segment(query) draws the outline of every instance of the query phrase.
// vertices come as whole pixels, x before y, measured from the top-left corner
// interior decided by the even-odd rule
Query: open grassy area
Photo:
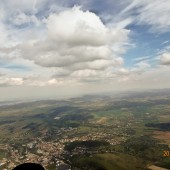
[[[1,159],[5,157],[6,150],[4,150],[0,149],[0,159]]]
[[[83,167],[87,169],[88,169],[89,166],[92,169],[96,169],[100,167],[101,170],[138,170],[145,166],[145,165],[144,161],[133,156],[128,155],[124,154],[116,153],[118,154],[112,154],[106,153],[104,154],[100,154],[92,155],[92,157],[83,157],[83,156],[77,159],[76,158],[75,165],[79,167]]]

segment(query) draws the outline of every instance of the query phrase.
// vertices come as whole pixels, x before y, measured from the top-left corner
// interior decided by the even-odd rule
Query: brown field
[[[102,124],[107,122],[108,118],[104,117],[103,117],[96,122],[97,123]]]
[[[165,132],[159,131],[154,131],[153,136],[154,138],[164,141],[165,143],[170,145],[170,131]]]
[[[150,170],[169,170],[164,168],[163,168],[153,165],[152,165],[147,168]]]

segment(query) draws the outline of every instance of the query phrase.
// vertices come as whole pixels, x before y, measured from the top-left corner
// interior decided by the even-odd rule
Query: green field
[[[124,154],[116,153],[118,154],[111,154],[108,153],[104,154],[100,154],[94,155],[91,157],[83,157],[77,158],[75,162],[74,161],[75,166],[86,169],[90,168],[93,169],[110,170],[128,170],[126,169],[133,170],[144,169],[146,165],[144,161],[141,159],[137,159],[136,157]]]

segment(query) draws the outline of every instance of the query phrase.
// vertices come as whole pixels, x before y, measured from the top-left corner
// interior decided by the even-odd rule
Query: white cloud
[[[50,85],[62,85],[64,82],[60,80],[60,81],[53,78],[54,79],[50,79],[47,83]]]
[[[109,67],[120,67],[123,63],[123,58],[119,56],[125,52],[126,45],[128,41],[129,34],[129,30],[122,28],[118,28],[104,25],[100,19],[97,15],[91,12],[87,11],[82,11],[79,7],[75,7],[62,12],[56,14],[52,14],[47,18],[45,22],[47,27],[47,31],[44,40],[30,40],[17,46],[21,51],[21,57],[32,61],[36,64],[48,68],[56,68],[56,72],[53,77],[62,76],[75,75],[79,75],[82,71],[79,72],[79,70],[85,70],[85,75],[93,75],[86,70],[97,70],[103,71]]]
[[[40,23],[40,22],[35,15],[27,15],[24,13],[20,13],[16,15],[14,19],[13,17],[9,19],[11,23],[12,23],[17,26],[23,25],[26,24],[32,24],[39,25]]]
[[[139,74],[146,72],[151,68],[150,64],[145,61],[141,61],[137,63],[136,63],[132,69],[130,70],[133,72],[136,74],[136,73]]]
[[[0,46],[3,47],[7,46],[8,42],[8,31],[6,29],[4,24],[0,22]]]
[[[169,16],[170,10],[170,1],[168,0],[160,0],[150,1],[146,0],[142,2],[141,1],[141,5],[143,5],[143,7],[140,12],[140,14],[138,19],[139,24],[143,24],[143,23],[151,26],[151,30],[154,31],[165,32],[169,31],[170,27],[170,14]]]
[[[19,86],[17,85],[22,85],[24,81],[23,82],[23,78],[12,78],[14,77],[10,78],[6,78],[2,77],[4,78],[0,78],[0,86],[17,86],[15,85]]]
[[[84,78],[85,77],[92,77],[97,76],[97,72],[95,70],[85,69],[84,70],[80,70],[73,72],[71,76],[76,77]]]
[[[121,68],[117,70],[116,73],[118,75],[127,75],[131,72],[130,71],[124,68]]]
[[[1,5],[3,8],[4,9],[9,10],[6,13],[7,16],[8,14],[8,17],[13,15],[13,16],[17,14],[17,13],[24,12],[22,13],[32,14],[38,12],[39,9],[42,8],[42,7],[46,1],[47,0],[26,0],[22,1],[18,0],[5,0],[7,1],[3,1],[2,0]]]
[[[169,41],[165,40],[167,41],[162,42],[162,45],[167,44],[169,44]]]
[[[23,70],[18,71],[11,69],[1,67],[0,72],[5,73],[0,78],[0,86],[13,86],[26,87],[38,89],[38,87],[45,88],[47,93],[50,88],[59,87],[65,89],[58,92],[65,93],[66,89],[77,94],[77,87],[80,86],[89,90],[89,86],[91,91],[100,90],[112,89],[117,85],[117,89],[122,88],[132,88],[136,86],[147,86],[147,83],[154,87],[156,79],[159,74],[159,81],[163,80],[164,84],[162,86],[166,86],[167,72],[169,67],[161,66],[154,69],[150,65],[154,65],[152,61],[156,62],[154,56],[148,56],[132,60],[137,64],[128,68],[124,68],[124,62],[127,66],[130,61],[124,61],[123,55],[127,52],[127,49],[133,47],[130,38],[131,32],[126,28],[131,24],[148,25],[152,32],[165,32],[169,31],[169,1],[165,0],[157,0],[153,1],[149,0],[128,0],[125,2],[121,1],[118,7],[127,6],[128,3],[133,2],[124,10],[119,14],[109,15],[110,18],[103,21],[99,16],[106,15],[108,8],[104,12],[100,10],[96,14],[84,9],[93,9],[88,6],[90,8],[82,7],[83,11],[80,7],[69,8],[71,3],[64,1],[62,7],[58,6],[62,4],[61,2],[42,0],[26,0],[22,1],[16,0],[8,0],[0,2],[0,14],[0,57],[1,63],[6,62],[8,66],[23,66]],[[161,65],[169,65],[169,46],[158,54]],[[116,1],[108,0],[107,4],[113,5]],[[73,85],[73,91],[69,89]],[[89,1],[89,5],[93,2]],[[107,23],[106,20],[111,22]],[[163,43],[169,45],[165,42]]]
[[[141,61],[143,62],[140,62],[134,65],[141,69],[149,68],[150,66],[147,62]]]
[[[112,61],[106,60],[97,60],[93,61],[89,63],[89,67],[92,69],[97,69],[101,70],[106,68],[110,66],[113,66],[114,62],[113,64]]]
[[[47,20],[47,25],[49,37],[53,40],[59,42],[67,42],[68,44],[75,45],[92,45],[97,46],[106,44],[111,36],[108,35],[111,33],[104,25],[101,21],[99,17],[93,13],[88,11],[84,12],[79,9],[78,7],[75,7],[70,10],[65,11],[60,13],[61,14],[51,14]]]
[[[152,58],[150,57],[152,56],[141,56],[143,57],[138,57],[133,59],[134,61],[139,62],[146,61]]]
[[[130,31],[124,28],[131,20],[127,20],[119,24],[109,25],[105,25],[95,13],[88,11],[84,11],[77,7],[69,9],[64,8],[56,13],[50,13],[48,17],[44,16],[40,18],[37,17],[38,12],[42,10],[47,1],[40,2],[39,0],[35,1],[24,1],[20,4],[18,0],[14,1],[10,1],[3,3],[4,9],[8,9],[9,13],[5,12],[1,15],[5,22],[13,25],[7,25],[9,29],[5,34],[6,28],[2,29],[2,35],[6,36],[3,39],[2,44],[8,44],[8,45],[0,49],[0,58],[6,61],[22,60],[21,64],[26,66],[28,65],[31,71],[27,73],[19,73],[6,70],[4,71],[10,76],[19,76],[24,77],[21,85],[41,86],[58,85],[62,82],[68,82],[72,81],[74,82],[90,80],[91,81],[95,79],[99,81],[108,77],[113,77],[112,67],[118,68],[125,62],[121,56],[126,50]],[[7,77],[6,84],[15,85],[14,80]],[[37,6],[41,3],[41,7]],[[37,73],[41,71],[41,75]],[[11,45],[9,47],[9,41]]]
[[[128,15],[128,17],[132,16],[135,18],[135,22],[140,25],[148,25],[150,30],[150,31],[155,32],[161,33],[164,32],[169,32],[170,28],[170,14],[169,16],[170,10],[170,1],[168,0],[153,0],[155,1],[149,0],[132,0],[132,2],[120,13],[121,17],[125,17],[125,19]]]
[[[163,65],[170,65],[170,53],[163,53],[160,57],[160,63]]]

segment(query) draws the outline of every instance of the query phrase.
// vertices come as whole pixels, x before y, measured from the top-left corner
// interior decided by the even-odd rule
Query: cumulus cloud
[[[124,1],[110,0],[98,2],[98,0],[93,1],[89,0],[84,1],[80,0],[76,2],[81,7],[73,7],[75,4],[75,0],[64,0],[56,2],[56,0],[23,0],[4,0],[0,2],[0,80],[1,100],[5,98],[12,99],[8,95],[9,88],[14,96],[39,96],[55,96],[54,92],[62,94],[70,94],[74,95],[86,92],[99,92],[108,90],[141,87],[139,88],[165,87],[169,87],[169,79],[168,74],[170,67],[164,67],[170,65],[168,39],[161,38],[160,43],[159,54],[139,54],[151,56],[135,59],[136,54],[130,51],[131,57],[126,53],[129,48],[138,48],[134,43],[141,39],[134,33],[138,32],[138,28],[142,29],[141,34],[145,34],[146,30],[142,31],[143,25],[153,33],[164,33],[169,32],[170,20],[169,16],[170,6],[169,0],[128,0]],[[167,44],[167,46],[162,52],[161,48]],[[131,66],[130,63],[138,63]],[[137,40],[133,39],[134,35]],[[158,60],[155,60],[156,56]]]
[[[151,61],[149,56],[136,59],[133,61],[138,63],[128,69],[124,68],[124,64],[128,64],[123,55],[127,52],[127,48],[132,47],[130,39],[130,31],[126,28],[131,24],[148,25],[152,32],[167,32],[169,29],[169,0],[156,0],[151,2],[151,0],[128,0],[119,4],[116,0],[103,2],[103,4],[110,4],[109,11],[110,20],[104,14],[108,13],[108,8],[103,11],[96,11],[100,6],[93,8],[90,5],[94,2],[88,1],[88,4],[82,7],[73,7],[73,1],[68,2],[64,1],[56,4],[56,1],[38,0],[27,0],[23,1],[15,0],[7,0],[1,2],[0,13],[0,55],[1,65],[5,61],[9,62],[15,66],[18,64],[23,66],[22,73],[11,68],[11,71],[5,69],[6,75],[0,79],[0,84],[24,86],[26,85],[33,86],[61,86],[89,82],[101,83],[112,82],[113,84],[117,82],[129,82],[136,81],[141,78],[145,79],[146,73],[152,69],[150,65]],[[169,53],[165,52],[160,58],[161,65],[169,65]],[[112,9],[114,2],[118,7],[116,12]],[[126,6],[128,6],[119,14],[116,13]],[[26,67],[30,68],[28,72],[24,71]],[[80,5],[87,2],[79,1]],[[93,13],[87,9],[92,9]],[[61,7],[58,7],[62,4],[65,4]],[[105,21],[111,21],[109,23]],[[133,29],[133,27],[128,28]]]
[[[47,83],[50,85],[60,85],[64,83],[63,81],[59,80],[57,80],[53,78],[54,79],[50,79]]]
[[[104,25],[101,21],[100,18],[93,13],[88,11],[84,12],[79,9],[78,7],[74,7],[73,9],[62,12],[59,14],[51,14],[47,20],[47,25],[49,37],[53,40],[59,42],[66,42],[72,45],[92,45],[96,46],[103,45],[107,43],[109,37],[108,37],[110,32],[109,31]]]
[[[57,70],[52,77],[73,75],[75,77],[84,73],[85,77],[89,76],[94,75],[94,72],[106,70],[109,67],[120,67],[123,63],[123,58],[119,56],[124,53],[125,44],[128,42],[129,34],[129,30],[122,28],[117,28],[113,26],[106,26],[97,15],[91,12],[87,11],[83,11],[78,7],[74,7],[58,13],[50,14],[48,18],[45,21],[46,26],[47,30],[44,40],[30,40],[20,44],[17,47],[21,52],[20,56],[28,60],[34,61],[34,63],[43,67],[50,68],[54,68]]]
[[[170,65],[170,53],[163,53],[160,57],[160,63],[163,65]]]
[[[0,79],[0,85],[3,86],[15,86],[22,85],[24,81],[23,82],[23,78],[4,78],[4,77]]]
[[[79,77],[83,78],[86,77],[90,77],[97,76],[97,72],[95,70],[85,69],[83,70],[78,70],[74,72],[71,76],[75,77]]]

